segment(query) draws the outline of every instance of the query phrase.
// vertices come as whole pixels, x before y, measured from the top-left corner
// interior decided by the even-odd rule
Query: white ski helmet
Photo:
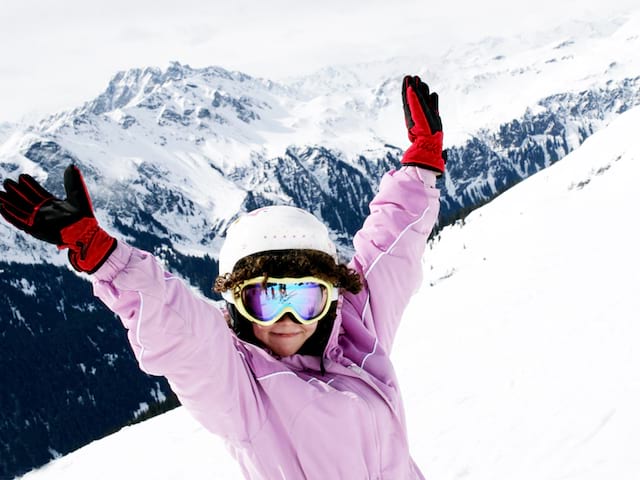
[[[268,206],[250,212],[241,216],[228,227],[225,240],[221,248],[219,256],[219,269],[220,275],[231,273],[237,261],[246,256],[260,252],[297,249],[306,249],[317,250],[328,254],[337,261],[336,246],[330,238],[328,228],[312,214],[302,209],[290,206]],[[221,295],[228,301],[232,301],[231,292],[228,290]]]

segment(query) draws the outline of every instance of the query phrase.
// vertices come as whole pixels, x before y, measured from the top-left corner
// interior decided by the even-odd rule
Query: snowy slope
[[[425,282],[409,307],[395,346],[394,357],[406,403],[413,456],[430,478],[506,479],[535,480],[564,478],[633,480],[640,476],[640,458],[636,455],[640,439],[640,357],[634,347],[640,335],[638,286],[640,265],[636,180],[640,175],[640,147],[635,140],[640,107],[625,113],[560,162],[524,181],[454,226],[448,227],[430,244],[424,259]],[[181,408],[92,444],[23,477],[27,480],[144,478],[165,479],[241,478],[237,468],[223,451],[220,441],[206,434]]]
[[[464,224],[447,228],[425,258],[425,298],[415,302],[406,315],[425,323],[403,329],[397,343],[409,346],[412,338],[423,338],[421,363],[426,371],[411,363],[411,353],[407,348],[396,349],[396,357],[417,425],[412,432],[414,451],[435,478],[453,478],[467,474],[469,478],[522,478],[639,479],[640,463],[636,448],[640,443],[640,417],[636,408],[640,399],[640,358],[635,345],[640,334],[638,289],[640,264],[636,182],[639,172],[640,149],[633,136],[640,119],[640,111],[637,107],[585,142],[581,148],[557,164],[532,177],[470,216]],[[420,385],[410,379],[421,378]]]

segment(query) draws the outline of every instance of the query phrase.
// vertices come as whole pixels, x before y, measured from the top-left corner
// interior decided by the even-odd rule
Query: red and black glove
[[[418,76],[406,76],[403,80],[402,94],[405,119],[409,139],[412,143],[405,153],[401,162],[404,165],[411,165],[433,170],[440,176],[445,170],[446,154],[442,149],[443,139],[442,124],[438,108],[438,96],[436,92],[430,93],[428,85],[421,81]]]
[[[18,182],[8,179],[3,182],[4,191],[0,191],[0,214],[11,224],[38,239],[57,245],[59,249],[68,248],[69,261],[76,270],[91,273],[95,272],[105,261],[116,246],[116,240],[105,232],[99,225],[94,215],[92,205],[81,173],[75,165],[71,165],[64,171],[64,185],[67,197],[64,201],[55,197],[28,174],[19,175]]]

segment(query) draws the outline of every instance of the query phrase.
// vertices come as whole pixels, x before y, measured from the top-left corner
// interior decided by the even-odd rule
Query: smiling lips
[[[293,337],[302,333],[303,332],[268,332],[272,335],[282,338],[288,338]]]

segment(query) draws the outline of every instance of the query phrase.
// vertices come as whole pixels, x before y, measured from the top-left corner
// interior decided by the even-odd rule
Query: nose
[[[286,312],[276,323],[298,323],[290,312]]]

